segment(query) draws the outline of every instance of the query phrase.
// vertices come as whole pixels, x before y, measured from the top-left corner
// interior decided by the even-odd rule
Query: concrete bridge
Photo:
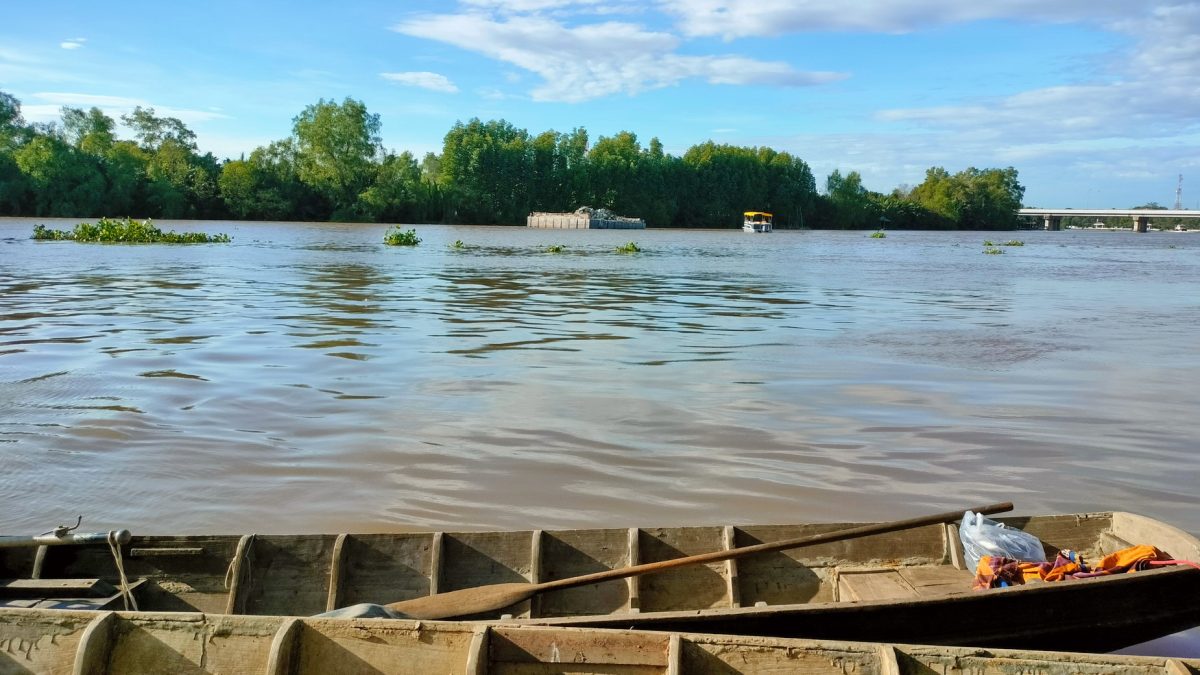
[[[1200,218],[1200,210],[1131,209],[1059,209],[1023,208],[1018,211],[1020,216],[1040,217],[1044,219],[1045,229],[1056,231],[1060,229],[1061,218],[1071,216],[1094,217],[1100,218],[1107,217],[1125,217],[1132,220],[1132,227],[1134,232],[1144,232],[1148,231],[1150,220],[1164,218]]]

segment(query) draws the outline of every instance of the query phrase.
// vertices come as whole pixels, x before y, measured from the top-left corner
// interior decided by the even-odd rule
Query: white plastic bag
[[[971,511],[966,511],[960,526],[960,536],[969,571],[975,571],[981,558],[986,555],[1004,557],[1026,562],[1045,562],[1046,558],[1041,541],[1035,536],[1018,529],[1007,527],[1003,524]]]

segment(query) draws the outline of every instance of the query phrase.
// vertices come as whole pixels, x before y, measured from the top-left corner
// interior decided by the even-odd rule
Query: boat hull
[[[940,673],[1121,673],[1128,675],[1197,672],[1200,660],[966,648],[658,632],[369,619],[357,620],[171,613],[90,612],[0,609],[0,639],[11,647],[0,651],[0,672],[43,673],[258,673],[300,675],[335,673],[447,673],[529,675],[556,673],[602,673],[628,675],[763,675],[787,672],[839,675],[850,673],[883,673],[894,675]]]
[[[935,644],[1108,651],[1200,624],[1200,569],[1178,567],[1103,578],[974,592],[953,523],[817,545],[548,592],[490,614],[459,618],[512,621],[557,626],[614,627],[704,633],[854,639]],[[851,524],[814,524],[543,531],[313,535],[136,536],[120,549],[141,610],[214,614],[309,616],[360,603],[391,603],[460,589],[508,583],[539,583],[703,553],[843,530]],[[108,545],[54,546],[37,555],[34,548],[0,550],[0,588],[0,604],[19,607],[121,609],[125,600],[111,592],[117,582],[113,557]],[[1153,545],[1179,559],[1200,560],[1200,539],[1142,516],[1118,512],[1001,519],[1040,538],[1048,550],[1071,548],[1092,559],[1135,543]]]
[[[696,612],[680,612],[532,620],[527,623],[543,625],[771,636],[769,637],[902,642],[942,645],[1094,652],[1111,651],[1200,625],[1200,603],[1179,601],[1180,597],[1200,598],[1200,570],[1179,567],[1123,575],[1119,577],[1044,584],[905,603],[886,602],[832,603]]]

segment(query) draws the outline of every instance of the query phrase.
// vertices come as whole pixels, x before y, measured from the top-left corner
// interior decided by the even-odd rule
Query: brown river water
[[[385,247],[380,225],[162,221],[163,229],[227,232],[234,242],[223,245],[105,245],[31,241],[34,223],[68,229],[75,221],[0,219],[0,501],[8,534],[37,534],[83,513],[85,531],[124,527],[137,533],[368,532],[407,529],[506,529],[883,520],[1011,499],[1021,514],[1129,509],[1199,533],[1200,437],[1200,234],[1126,231],[890,232],[881,240],[862,232],[596,231],[418,225],[419,247]],[[1024,240],[1001,255],[983,255],[983,241]],[[1163,650],[1200,654],[1194,634]],[[632,239],[643,252],[620,255],[613,248]]]

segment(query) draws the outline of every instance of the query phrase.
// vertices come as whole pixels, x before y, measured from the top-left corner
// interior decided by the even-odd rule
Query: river
[[[403,529],[506,529],[890,519],[1010,499],[1021,513],[1132,510],[1198,533],[1200,383],[1200,234],[1126,231],[890,232],[880,240],[861,232],[787,231],[755,236],[737,231],[573,231],[417,224],[419,247],[384,247],[380,225],[171,221],[161,228],[229,233],[233,243],[210,245],[96,245],[30,240],[34,223],[68,229],[75,221],[0,219],[0,445],[8,462],[0,478],[0,499],[10,533],[38,533],[83,514],[86,529],[128,528],[137,533],[368,532]],[[985,256],[983,241],[1025,243]],[[614,247],[632,239],[643,251],[621,255]]]

